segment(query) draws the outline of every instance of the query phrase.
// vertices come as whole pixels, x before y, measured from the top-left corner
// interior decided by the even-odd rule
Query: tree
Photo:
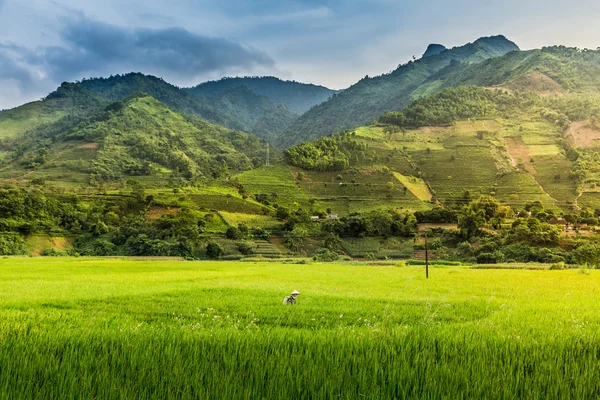
[[[485,223],[485,212],[483,209],[477,210],[470,206],[464,206],[458,216],[458,226],[460,230],[461,235],[466,238],[470,238],[476,236],[480,233],[480,229]]]
[[[573,251],[573,258],[577,263],[582,265],[585,264],[596,267],[596,266],[600,265],[600,246],[595,243],[589,243],[591,244],[586,244],[579,247]]]
[[[224,251],[222,246],[219,243],[215,242],[209,242],[206,247],[206,253],[209,258],[215,259],[219,258],[223,255]]]
[[[235,227],[229,227],[226,232],[226,237],[231,240],[238,240],[242,238],[244,236],[243,235],[239,228]]]

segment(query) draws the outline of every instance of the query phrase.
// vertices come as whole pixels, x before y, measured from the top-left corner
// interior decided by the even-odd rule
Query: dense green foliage
[[[510,112],[526,105],[525,101],[531,104],[532,100],[526,97],[522,98],[498,91],[493,91],[478,87],[459,87],[452,89],[448,89],[434,95],[417,100],[399,111],[385,113],[379,119],[379,123],[392,124],[407,129],[413,129],[425,126],[443,126],[451,124],[457,121],[472,118],[487,118],[495,116],[500,112]]]
[[[260,137],[270,140],[274,140],[282,132],[299,116],[289,111],[285,105],[277,105],[266,97],[255,93],[244,86],[231,89],[216,96],[207,97],[206,101],[213,106],[225,114],[239,122],[246,132],[253,133]]]
[[[226,78],[216,81],[211,81],[203,83],[193,88],[187,89],[190,93],[201,96],[217,96],[243,86],[257,94],[266,97],[276,104],[285,104],[289,110],[297,114],[301,114],[307,111],[312,107],[321,103],[329,99],[336,91],[324,87],[310,84],[305,84],[293,81],[284,81],[275,77],[236,77],[234,78]]]
[[[112,104],[96,114],[84,119],[70,118],[37,129],[27,136],[13,140],[15,162],[29,169],[51,170],[55,168],[68,168],[74,172],[88,175],[90,183],[97,184],[118,179],[127,176],[161,176],[166,172],[189,179],[207,176],[224,177],[231,171],[247,170],[263,163],[265,158],[265,142],[254,136],[213,125],[193,117],[182,115],[170,109],[148,95],[140,94]],[[69,157],[64,154],[70,150],[75,162],[47,163],[48,159]],[[84,154],[80,149],[84,143],[97,143],[97,151],[92,147]],[[7,173],[14,173],[13,164],[5,168]]]
[[[483,86],[507,86],[517,90],[533,90],[543,92],[559,92],[572,90],[581,91],[600,90],[600,50],[583,50],[561,46],[555,46],[529,51],[511,52],[501,57],[490,59],[476,65],[468,65],[463,68],[453,71],[443,78],[442,86],[449,87],[463,84]]]
[[[249,90],[245,90],[235,87],[209,98],[196,95],[191,91],[181,89],[170,84],[159,78],[136,73],[118,75],[105,78],[83,80],[79,85],[100,96],[112,100],[121,100],[128,97],[137,92],[143,92],[149,94],[171,108],[184,114],[195,116],[229,128],[253,133],[263,138],[271,139],[286,129],[296,117],[295,114],[279,107],[279,103],[274,102]]]
[[[183,113],[200,117],[208,121],[235,129],[241,129],[244,127],[228,116],[200,99],[159,78],[139,73],[128,73],[130,74],[112,76],[108,78],[102,78],[84,79],[79,83],[82,87],[99,96],[113,101],[125,99],[135,93],[142,92],[146,93],[172,108]]]
[[[391,236],[412,237],[416,235],[417,229],[417,219],[412,215],[404,215],[391,211],[387,212],[383,211],[373,211],[373,212],[361,214],[355,213],[337,220],[325,222],[321,228],[324,233],[333,234],[342,237]]]
[[[364,153],[366,146],[352,139],[352,135],[349,132],[323,138],[312,142],[307,142],[289,148],[284,151],[284,156],[287,162],[291,164],[308,170],[327,171],[342,171],[349,167],[349,161],[350,151],[361,151]]]
[[[44,129],[48,124],[52,125],[58,121],[63,124],[63,120],[70,121],[90,114],[105,106],[108,102],[75,84],[63,83],[57,90],[51,93],[44,100],[34,102],[9,110],[5,110],[0,113],[0,145],[4,147],[9,146],[14,138],[33,130]]]

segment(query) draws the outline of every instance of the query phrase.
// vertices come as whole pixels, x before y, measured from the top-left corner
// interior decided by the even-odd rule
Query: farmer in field
[[[290,296],[286,296],[283,301],[283,305],[292,305],[296,303],[296,296],[300,295],[300,293],[296,290],[294,290],[291,294]]]

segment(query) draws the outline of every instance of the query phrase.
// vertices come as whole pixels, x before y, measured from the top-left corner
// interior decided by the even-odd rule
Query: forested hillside
[[[367,76],[359,82],[303,115],[280,137],[279,143],[286,146],[359,126],[368,124],[385,112],[399,109],[408,104],[415,98],[436,90],[429,82],[435,74],[446,69],[456,68],[459,64],[477,63],[491,58],[498,57],[512,51],[518,50],[518,46],[501,35],[495,37],[483,38],[464,46],[445,50],[433,55],[400,66],[391,73],[371,78]]]
[[[211,122],[229,127],[233,129],[243,129],[242,125],[226,114],[221,112],[209,104],[167,82],[160,78],[139,73],[131,73],[129,74],[112,76],[108,78],[104,78],[84,79],[79,83],[82,87],[103,98],[114,101],[123,99],[137,92],[142,92],[147,93],[166,105],[183,113],[197,116]]]
[[[290,146],[282,152],[256,136],[209,123],[197,116],[208,109],[223,121],[283,145],[300,139],[280,133],[297,125],[298,114],[245,86],[205,86],[216,91],[208,96],[195,96],[157,78],[136,74],[64,84],[44,99],[0,114],[0,180],[13,204],[1,203],[7,235],[0,234],[0,253],[19,254],[26,252],[25,238],[50,232],[80,236],[70,244],[74,252],[89,255],[182,255],[188,257],[243,257],[254,254],[278,257],[288,252],[333,260],[339,252],[355,257],[411,257],[421,244],[414,240],[418,223],[440,223],[450,230],[437,232],[437,251],[449,258],[482,262],[520,261],[575,262],[586,259],[587,243],[556,227],[557,222],[583,225],[600,225],[600,133],[599,52],[558,47],[523,52],[510,50],[515,46],[503,37],[493,37],[451,50],[432,45],[423,59],[402,66],[390,74],[375,78],[367,78],[299,118],[322,113],[324,119],[308,121],[316,127],[324,121],[349,123],[369,115],[367,124],[325,136],[303,129],[300,137],[319,137]],[[41,211],[24,210],[22,204],[39,204]],[[42,244],[26,244],[38,250]]]
[[[174,111],[147,94],[139,94],[110,104],[104,109],[88,117],[79,119],[67,119],[32,130],[28,134],[3,145],[3,150],[10,153],[13,161],[7,161],[0,168],[0,175],[6,178],[53,180],[72,182],[87,182],[93,185],[129,177],[138,177],[149,185],[165,185],[167,180],[180,179],[190,180],[205,177],[217,178],[226,176],[232,171],[244,171],[260,165],[265,161],[265,142],[251,135],[217,126],[191,116],[186,116]]]
[[[191,93],[201,96],[216,96],[241,86],[245,86],[255,93],[266,97],[277,104],[285,104],[289,110],[297,114],[301,114],[307,111],[312,107],[321,103],[329,99],[336,91],[324,87],[311,84],[306,84],[293,81],[284,81],[275,77],[236,77],[234,78],[226,78],[216,81],[205,82],[193,88],[186,89]]]
[[[103,105],[109,103],[104,99],[99,97],[75,84],[65,83],[55,91],[50,94],[43,100],[38,101],[26,104],[0,113],[0,140],[13,138],[30,130],[48,123],[51,123],[65,117],[72,118],[82,115],[86,115],[96,110]]]
[[[569,48],[562,46],[555,46],[528,51],[512,52],[501,57],[490,59],[479,64],[465,66],[455,70],[442,77],[440,81],[442,87],[450,87],[462,84],[482,86],[503,86],[512,90],[533,91],[544,94],[557,94],[562,92],[575,91],[581,92],[598,91],[600,87],[600,51],[596,50]]]
[[[244,86],[236,87],[217,95],[205,98],[208,103],[218,110],[231,118],[236,120],[240,125],[244,127],[244,131],[251,133],[271,141],[275,139],[291,125],[298,115],[292,112],[283,104],[277,105],[266,97],[257,94]]]
[[[104,79],[95,79],[83,80],[80,85],[101,97],[112,100],[119,100],[138,92],[147,93],[168,106],[184,114],[195,116],[216,124],[222,125],[232,129],[253,133],[258,136],[269,140],[283,132],[297,116],[291,112],[268,99],[249,90],[236,87],[211,97],[197,96],[166,82],[162,79],[137,73],[118,75]]]

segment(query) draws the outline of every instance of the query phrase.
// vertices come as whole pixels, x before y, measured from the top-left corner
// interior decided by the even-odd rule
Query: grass
[[[531,175],[527,173],[512,172],[502,176],[498,181],[498,184],[495,188],[494,196],[498,199],[514,207],[521,208],[525,206],[528,202],[539,201],[543,204],[545,208],[550,209],[556,208],[554,199],[544,192]]]
[[[237,227],[239,224],[243,223],[250,228],[254,228],[273,229],[278,227],[282,224],[278,220],[273,217],[269,216],[252,214],[236,213],[224,212],[219,212],[225,222],[230,226]]]
[[[66,114],[64,111],[57,110],[42,102],[36,101],[21,106],[13,109],[4,111],[0,115],[0,139],[8,138],[12,138],[18,135],[26,132],[43,124],[57,121]]]
[[[401,183],[414,195],[419,199],[423,201],[429,201],[432,199],[432,195],[429,189],[426,184],[422,179],[414,177],[409,176],[405,176],[397,172],[394,172],[394,177]]]
[[[554,156],[545,156],[537,157],[535,161],[536,175],[537,180],[548,194],[557,200],[563,208],[567,203],[573,203],[577,195],[577,180],[569,174],[573,167],[573,163],[567,159],[564,155],[556,155]]]
[[[0,390],[3,398],[166,398],[437,398],[597,398],[600,388],[597,377],[600,373],[599,317],[595,293],[600,292],[600,274],[594,271],[587,275],[572,271],[482,270],[449,267],[431,269],[429,280],[425,280],[423,268],[330,264],[297,265],[274,263],[131,261],[120,259],[9,259],[0,259]],[[302,293],[295,307],[283,307],[280,300],[294,288]]]
[[[26,249],[33,255],[40,255],[44,250],[53,249],[59,251],[63,251],[71,247],[71,243],[74,238],[69,238],[57,236],[39,235],[32,235],[27,238],[25,244]]]
[[[288,207],[292,206],[296,202],[304,206],[308,206],[309,194],[296,185],[294,177],[295,168],[280,164],[276,165],[265,166],[236,175],[235,178],[243,185],[245,190],[253,195],[260,194],[266,194],[271,202]]]

